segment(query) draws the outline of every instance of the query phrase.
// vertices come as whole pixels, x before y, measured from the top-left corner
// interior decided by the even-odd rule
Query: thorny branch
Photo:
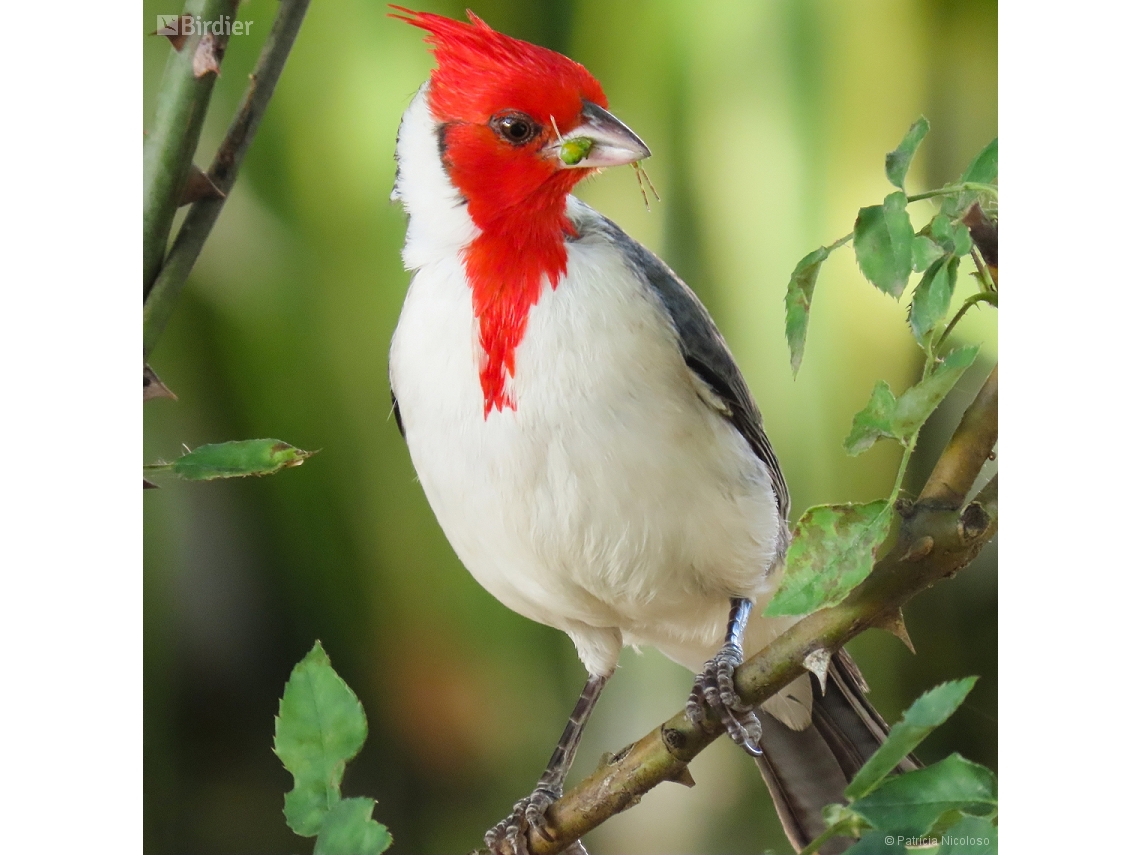
[[[871,575],[841,603],[806,617],[741,666],[736,673],[737,692],[748,704],[762,703],[805,671],[804,659],[810,655],[831,654],[871,626],[897,627],[903,605],[918,593],[967,566],[997,533],[997,480],[996,475],[965,508],[961,507],[997,440],[997,370],[996,366],[965,413],[917,501],[898,504],[902,522],[897,540],[890,553],[877,562]],[[691,723],[682,711],[600,766],[598,770],[550,806],[546,814],[548,837],[529,829],[528,842],[532,855],[554,855],[612,816],[635,805],[646,792],[664,781],[691,781],[686,765],[723,731],[706,732]]]
[[[220,213],[227,195],[236,180],[238,169],[264,114],[308,8],[309,0],[281,0],[278,12],[251,77],[250,85],[206,175],[222,196],[211,195],[193,203],[144,303],[144,361],[149,356],[172,313],[182,287]]]
[[[144,144],[144,208],[143,215],[144,297],[150,290],[160,270],[175,212],[188,177],[217,74],[217,64],[224,53],[229,36],[223,33],[178,38],[164,71],[153,127]],[[211,20],[234,15],[238,0],[192,0],[186,5],[185,13]]]

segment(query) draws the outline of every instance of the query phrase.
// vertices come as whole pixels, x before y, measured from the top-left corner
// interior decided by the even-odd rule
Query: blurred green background
[[[180,397],[145,407],[145,459],[172,458],[186,445],[270,435],[321,453],[302,467],[265,479],[207,484],[166,483],[145,495],[145,848],[148,853],[283,853],[312,850],[283,823],[282,796],[292,782],[270,751],[277,700],[291,668],[318,637],[363,702],[372,727],[368,743],[347,774],[345,794],[373,796],[402,853],[463,852],[534,785],[585,677],[568,638],[505,610],[466,574],[435,523],[389,411],[386,356],[408,280],[399,260],[405,217],[387,201],[394,175],[393,146],[400,115],[432,66],[420,32],[389,18],[380,0],[314,2],[257,139],[151,365]],[[470,2],[475,11],[498,30],[565,52],[589,67],[606,88],[611,106],[655,151],[647,167],[663,199],[646,212],[631,169],[613,170],[580,187],[580,195],[662,256],[704,299],[725,334],[758,400],[790,485],[795,515],[814,502],[873,499],[888,494],[899,451],[885,443],[853,460],[840,447],[851,420],[881,376],[897,391],[913,381],[920,362],[901,307],[860,279],[848,248],[822,270],[802,372],[793,384],[782,329],[784,290],[799,257],[849,231],[857,209],[886,195],[882,159],[920,112],[933,124],[910,175],[913,189],[952,180],[997,132],[997,3],[962,0],[707,2]],[[850,646],[873,686],[872,698],[891,722],[920,691],[947,677],[982,675],[967,705],[918,752],[929,760],[953,750],[997,768],[996,548],[991,545],[971,570],[915,600],[906,613],[917,657],[886,633],[870,632]],[[722,739],[694,762],[695,790],[666,784],[585,840],[592,853],[788,852],[756,768]],[[692,677],[653,651],[627,652],[587,731],[574,781],[593,768],[599,755],[639,737],[682,705]],[[231,117],[276,9],[274,0],[253,0],[238,9],[254,35],[231,40],[197,160],[204,167]],[[984,342],[983,358],[923,435],[916,469],[928,467],[996,354],[996,316],[984,308],[959,325],[959,339]],[[144,48],[144,121],[149,123],[169,44],[147,35]],[[179,8],[169,2],[144,2],[143,31]],[[465,4],[429,2],[422,7],[458,17]]]

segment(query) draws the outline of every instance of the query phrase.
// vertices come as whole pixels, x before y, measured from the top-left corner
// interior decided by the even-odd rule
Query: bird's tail
[[[888,729],[885,721],[865,697],[868,688],[854,661],[842,650],[831,662],[825,691],[812,679],[812,723],[806,729],[798,731],[792,729],[767,712],[759,711],[763,727],[761,742],[763,754],[756,759],[789,840],[798,851],[826,829],[820,813],[828,803],[844,803],[843,791],[856,773],[885,739]],[[820,850],[825,855],[841,852],[853,842],[848,838],[834,838]],[[908,771],[917,767],[917,760],[907,757],[895,771]]]

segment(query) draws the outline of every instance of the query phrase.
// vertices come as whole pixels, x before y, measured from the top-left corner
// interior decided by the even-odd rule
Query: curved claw
[[[743,702],[734,689],[734,670],[743,662],[743,653],[739,646],[727,644],[705,665],[704,670],[696,677],[693,690],[686,705],[686,712],[692,723],[703,727],[707,721],[704,706],[714,711],[731,739],[753,756],[760,756],[761,723],[753,710]]]
[[[761,724],[754,711],[749,710],[739,719],[732,712],[726,710],[727,718],[725,719],[726,729],[731,739],[748,753],[755,757],[761,756],[763,752],[759,744],[761,733]]]

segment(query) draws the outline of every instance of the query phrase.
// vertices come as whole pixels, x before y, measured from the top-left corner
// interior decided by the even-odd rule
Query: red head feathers
[[[394,16],[428,32],[427,42],[432,46],[438,66],[431,74],[431,109],[439,121],[484,122],[507,103],[545,123],[552,115],[566,131],[578,120],[583,98],[606,108],[606,97],[598,81],[580,64],[554,51],[509,37],[493,29],[468,10],[469,24],[434,14],[394,7],[404,14]]]
[[[437,15],[394,7],[404,14],[395,16],[427,31],[438,66],[431,73],[428,101],[434,118],[445,127],[445,164],[453,181],[470,204],[470,215],[481,228],[505,210],[522,204],[532,216],[545,207],[561,209],[565,196],[590,170],[566,170],[556,157],[543,156],[543,149],[580,124],[585,101],[606,108],[607,99],[598,81],[579,63],[548,49],[500,34],[469,11],[470,24]]]
[[[399,18],[426,31],[438,65],[431,73],[428,102],[433,117],[440,125],[441,160],[480,232],[463,253],[485,358],[480,373],[486,412],[516,406],[505,382],[515,371],[514,351],[523,338],[529,310],[541,297],[544,279],[555,289],[567,270],[566,239],[577,235],[565,213],[566,197],[575,184],[595,169],[648,157],[649,151],[633,133],[605,110],[608,101],[598,81],[581,65],[553,51],[498,33],[469,11],[470,24],[396,6]],[[568,155],[562,151],[563,134],[572,134],[586,146]]]

